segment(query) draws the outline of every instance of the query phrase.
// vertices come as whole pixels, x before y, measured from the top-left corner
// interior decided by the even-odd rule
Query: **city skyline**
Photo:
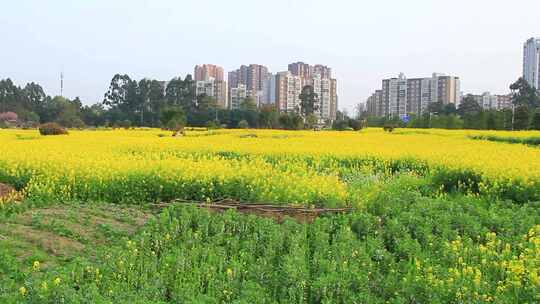
[[[79,95],[85,104],[100,102],[113,75],[117,73],[127,74],[136,79],[147,78],[164,80],[193,73],[193,66],[209,62],[221,65],[227,73],[243,64],[253,62],[267,66],[271,72],[287,71],[287,63],[300,61],[331,66],[335,78],[339,80],[338,92],[340,108],[351,110],[357,102],[365,101],[383,78],[392,77],[400,72],[410,75],[428,75],[434,71],[460,76],[463,92],[478,92],[489,91],[495,94],[506,94],[509,85],[522,74],[523,43],[527,38],[540,36],[540,20],[528,12],[540,10],[538,1],[522,1],[519,6],[501,1],[434,3],[429,1],[395,2],[391,4],[309,1],[278,1],[270,3],[254,3],[241,0],[233,6],[217,1],[205,1],[180,5],[172,1],[149,2],[97,1],[86,3],[23,1],[7,3],[0,15],[4,23],[0,33],[5,40],[0,51],[0,78],[10,78],[20,86],[28,82],[37,82],[54,95],[60,93],[60,74],[64,73],[64,95],[71,98]],[[258,12],[264,12],[268,19],[264,23]],[[129,6],[129,14],[124,13]]]

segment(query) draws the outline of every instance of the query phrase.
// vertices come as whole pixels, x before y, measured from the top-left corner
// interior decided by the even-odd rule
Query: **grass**
[[[496,142],[500,142],[514,144],[522,144],[530,146],[540,146],[540,137],[514,137],[508,136],[486,135],[476,135],[474,136],[470,136],[471,139],[478,140],[483,140]]]

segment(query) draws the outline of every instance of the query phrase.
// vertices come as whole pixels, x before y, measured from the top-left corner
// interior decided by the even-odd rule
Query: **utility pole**
[[[515,117],[514,119],[515,115],[515,106],[516,105],[512,104],[512,131],[514,131],[514,121]]]
[[[61,72],[60,77],[60,96],[63,97],[63,72]]]

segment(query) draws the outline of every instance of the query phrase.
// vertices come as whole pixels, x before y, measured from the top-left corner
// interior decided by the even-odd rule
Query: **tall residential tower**
[[[523,78],[533,87],[540,90],[540,38],[530,38],[524,43],[523,62]]]

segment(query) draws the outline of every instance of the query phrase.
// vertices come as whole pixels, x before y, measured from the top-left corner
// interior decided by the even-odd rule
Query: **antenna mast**
[[[60,77],[60,96],[63,97],[63,79],[64,77],[63,72],[61,72]]]

